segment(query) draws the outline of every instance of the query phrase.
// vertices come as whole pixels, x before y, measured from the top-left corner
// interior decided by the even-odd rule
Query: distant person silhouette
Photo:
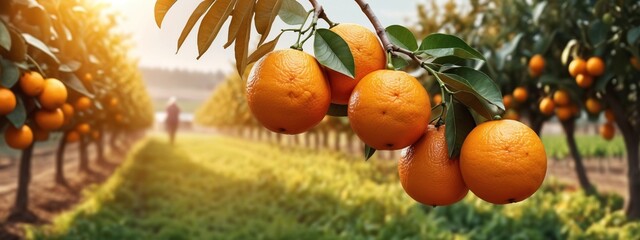
[[[166,118],[165,122],[166,126],[166,130],[169,135],[169,139],[172,146],[174,144],[175,136],[176,133],[178,129],[179,123],[180,108],[177,106],[175,97],[171,97],[168,102],[167,104],[166,113]]]

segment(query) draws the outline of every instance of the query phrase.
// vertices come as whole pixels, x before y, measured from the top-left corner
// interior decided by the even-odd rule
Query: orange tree
[[[370,6],[363,0],[354,0],[376,31],[367,31],[356,25],[346,23],[347,31],[331,20],[317,1],[309,0],[313,10],[307,10],[296,0],[220,0],[216,1],[204,1],[195,9],[182,32],[178,45],[180,47],[197,22],[201,21],[197,38],[199,56],[203,55],[211,45],[224,24],[229,21],[228,41],[225,46],[234,45],[237,70],[242,74],[248,63],[256,62],[247,81],[246,90],[249,109],[258,122],[269,130],[283,134],[299,134],[313,128],[327,115],[349,118],[350,126],[365,144],[364,151],[367,159],[377,150],[395,150],[419,143],[419,139],[437,136],[425,134],[430,123],[443,128],[445,137],[433,139],[440,153],[445,152],[448,163],[460,162],[460,167],[453,168],[470,182],[465,182],[471,191],[484,200],[499,204],[521,201],[535,192],[541,184],[546,172],[546,156],[540,140],[532,130],[519,122],[499,119],[505,109],[499,85],[483,72],[465,65],[485,61],[485,57],[458,37],[445,34],[430,34],[418,41],[410,30],[400,25],[383,26]],[[439,89],[441,102],[432,108],[429,95],[419,80],[401,70],[414,66],[419,67],[434,77]],[[441,177],[430,179],[410,177],[409,187],[438,185],[444,181],[459,180],[442,173]],[[157,0],[155,8],[156,23],[160,28],[164,18],[176,1],[172,0]],[[288,50],[273,50],[282,33],[297,35],[297,39]],[[284,29],[272,40],[267,42],[273,23],[278,17],[293,28]],[[257,49],[249,54],[249,45],[253,26],[260,36]],[[302,51],[306,44],[313,36],[314,57]],[[420,164],[403,164],[415,169],[398,169],[407,174],[419,173]],[[492,173],[479,176],[476,159],[483,159],[482,168]],[[404,158],[408,161],[419,161],[420,157],[408,151]],[[343,94],[349,95],[348,104],[344,106]],[[474,137],[466,141],[467,136],[488,135],[486,138]],[[507,137],[506,131],[515,134],[521,138]],[[505,152],[496,158],[492,151]],[[532,181],[512,181],[518,178],[526,178]],[[321,28],[322,20],[329,28]],[[525,153],[527,157],[514,157]],[[486,162],[486,158],[499,160]],[[436,172],[449,171],[437,168]],[[358,32],[358,37],[349,36]],[[524,172],[517,169],[529,169]],[[450,204],[456,201],[445,201]]]
[[[151,125],[152,118],[150,103],[134,61],[126,57],[127,45],[123,36],[114,34],[114,17],[102,13],[104,7],[90,1],[77,0],[60,2],[44,1],[3,1],[0,5],[0,39],[1,83],[0,92],[3,98],[0,116],[0,126],[3,130],[5,141],[9,147],[22,150],[15,207],[9,219],[23,219],[32,216],[28,211],[28,188],[30,179],[31,157],[36,141],[47,141],[52,133],[63,132],[56,158],[56,182],[64,184],[63,165],[64,150],[67,142],[80,142],[80,169],[89,172],[87,147],[88,143],[97,143],[99,160],[103,161],[103,136],[108,132],[137,129]]]

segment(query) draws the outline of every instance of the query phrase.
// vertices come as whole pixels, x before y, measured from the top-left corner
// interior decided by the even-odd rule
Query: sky
[[[132,34],[135,47],[131,54],[140,59],[140,66],[148,67],[176,68],[209,72],[221,70],[227,72],[233,70],[233,47],[224,50],[223,46],[227,38],[227,26],[225,25],[208,51],[200,60],[196,60],[197,54],[196,31],[191,33],[176,55],[177,42],[183,27],[192,12],[201,0],[178,0],[165,17],[161,30],[156,26],[154,18],[154,10],[155,0],[96,0],[110,3],[113,9],[122,13],[123,17],[121,24],[121,30]],[[389,1],[385,0],[368,0],[370,5],[379,18],[383,25],[402,24],[406,23],[416,16],[416,6],[420,0]],[[322,5],[333,22],[347,22],[360,24],[372,29],[370,24],[355,2],[342,0],[317,0]],[[293,44],[297,35],[293,33],[286,33],[281,38],[277,48],[286,48]],[[283,28],[288,27],[277,18],[270,36],[274,36]],[[305,51],[312,52],[312,41],[308,41],[305,46]],[[299,0],[309,10],[312,6],[306,1]],[[254,32],[252,39],[256,39],[258,35]],[[197,30],[198,24],[193,29]]]

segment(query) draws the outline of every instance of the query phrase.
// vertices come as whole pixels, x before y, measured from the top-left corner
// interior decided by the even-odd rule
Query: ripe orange
[[[464,181],[469,189],[477,196],[486,201],[496,204],[504,204],[522,201],[532,195],[541,185],[545,177],[547,169],[547,157],[542,142],[535,132],[521,122],[510,120],[497,120],[495,121],[488,121],[477,126],[469,133],[462,146],[460,158],[460,167]]]
[[[86,123],[81,123],[83,124],[79,124],[76,128],[76,131],[81,134],[84,135],[89,134],[91,130],[91,129],[90,125]]]
[[[601,58],[597,57],[593,57],[589,58],[586,64],[586,70],[589,75],[596,77],[601,75],[604,73],[605,67],[604,61]]]
[[[69,143],[79,142],[81,136],[80,135],[77,131],[72,130],[68,132],[67,131],[66,138],[65,140]]]
[[[24,125],[19,129],[12,126],[8,126],[5,131],[4,137],[6,142],[8,146],[12,148],[21,150],[25,149],[30,146],[33,142],[34,137],[31,128],[26,125]]]
[[[550,97],[546,97],[542,99],[539,105],[539,109],[541,113],[545,115],[549,115],[553,114],[555,106],[555,105],[553,101]]]
[[[63,112],[65,119],[65,120],[69,120],[73,117],[74,113],[74,108],[70,104],[66,103],[61,106],[62,113]]]
[[[116,106],[119,104],[119,100],[118,99],[114,97],[115,98],[111,98],[109,102],[109,106],[112,108],[118,107]]]
[[[78,98],[75,103],[75,109],[79,111],[83,111],[87,110],[91,108],[92,102],[89,98],[83,96],[79,98]]]
[[[513,91],[513,95],[516,101],[519,102],[525,102],[528,97],[528,92],[526,88],[522,87],[518,87]]]
[[[605,118],[607,121],[608,122],[613,122],[615,119],[615,117],[611,109],[607,109],[605,112]]]
[[[507,119],[514,120],[518,121],[520,118],[520,116],[517,111],[513,110],[514,109],[510,109],[506,111],[503,117],[503,118]]]
[[[40,73],[33,71],[29,71],[31,72],[26,72],[21,76],[20,81],[20,86],[22,90],[25,94],[29,96],[34,97],[38,95],[43,91],[44,87],[44,79]]]
[[[301,51],[291,49],[274,51],[266,55],[256,63],[251,71],[247,84],[247,102],[254,117],[269,130],[280,133],[289,134],[296,134],[304,132],[312,128],[323,119],[329,107],[331,100],[331,91],[322,69],[315,59],[310,55]]]
[[[575,104],[573,103],[569,105],[569,108],[572,116],[579,116],[580,114],[580,108]]]
[[[529,70],[532,75],[532,76],[536,77],[540,75],[543,71],[545,66],[545,61],[542,55],[538,54],[536,54],[530,59],[529,64]]]
[[[468,190],[462,178],[459,165],[459,159],[456,158],[452,159],[449,158],[445,136],[445,126],[441,126],[437,128],[429,126],[425,134],[415,143],[410,146],[399,161],[398,166],[399,177],[403,188],[408,195],[415,200],[423,204],[431,206],[444,206],[454,204],[466,196]]]
[[[433,97],[433,103],[434,105],[438,105],[438,104],[442,103],[442,98],[441,94],[435,94]]]
[[[560,106],[556,108],[555,113],[556,115],[560,121],[566,121],[570,119],[571,119],[572,116],[574,116],[571,106]]]
[[[511,95],[504,95],[503,97],[503,101],[505,108],[510,108],[512,106],[513,98]]]
[[[600,126],[599,130],[600,134],[605,140],[612,140],[615,134],[615,129],[613,123],[609,122],[607,122]]]
[[[600,112],[601,110],[601,105],[599,101],[593,98],[588,98],[585,104],[587,111],[593,114],[596,114]]]
[[[56,79],[50,78],[45,80],[43,92],[39,96],[39,101],[43,108],[50,110],[53,110],[62,106],[66,102],[67,96],[67,90],[64,84],[60,81]]]
[[[331,88],[331,102],[337,104],[347,104],[353,90],[360,80],[373,71],[384,69],[386,64],[386,55],[384,50],[379,42],[375,33],[368,29],[360,25],[347,23],[342,23],[330,29],[346,41],[353,56],[355,65],[355,78],[353,79],[347,76],[333,70],[327,68],[327,78],[329,79]]]
[[[578,74],[585,74],[586,72],[586,63],[583,59],[579,58],[575,58],[575,59],[571,61],[568,67],[568,70],[571,76],[574,77],[578,76]]]
[[[86,73],[83,79],[86,84],[87,82],[87,84],[92,82],[93,81],[93,77],[91,73]]]
[[[91,136],[93,140],[98,140],[100,137],[100,132],[96,130],[94,130],[91,132]]]
[[[578,74],[576,78],[576,82],[579,87],[583,88],[587,88],[591,86],[593,82],[593,78],[589,75],[585,74]]]
[[[349,102],[348,111],[348,117],[352,128],[362,141],[378,150],[391,150],[402,149],[417,141],[422,135],[427,127],[431,112],[430,100],[427,92],[417,79],[405,72],[389,70],[378,70],[364,77],[355,88]]]
[[[631,57],[630,60],[631,65],[637,70],[640,71],[640,63],[636,57]]]
[[[16,106],[17,102],[16,97],[12,91],[8,89],[0,87],[0,115],[5,115],[10,113],[13,112]]]
[[[40,128],[36,126],[34,126],[32,130],[35,142],[36,141],[44,141],[48,140],[50,133],[47,131]]]
[[[38,127],[44,130],[49,131],[56,130],[60,128],[64,125],[64,112],[59,108],[54,110],[48,110],[44,109],[40,110],[35,113],[35,121]]]
[[[554,103],[559,106],[564,106],[569,104],[570,102],[570,97],[568,93],[564,90],[556,90],[558,91],[554,92],[553,99]]]
[[[114,118],[114,120],[118,123],[122,123],[124,120],[124,116],[121,114],[116,114]]]

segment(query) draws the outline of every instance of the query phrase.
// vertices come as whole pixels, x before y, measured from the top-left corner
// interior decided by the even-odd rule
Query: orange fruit
[[[555,107],[555,105],[553,101],[550,97],[546,97],[542,99],[539,105],[539,109],[542,114],[547,115],[552,115],[554,111]]]
[[[0,87],[0,115],[5,115],[10,113],[13,112],[17,104],[17,100],[16,97],[12,91],[8,89]]]
[[[81,136],[80,135],[77,131],[72,130],[68,132],[67,131],[66,138],[65,140],[69,143],[79,142]]]
[[[577,75],[582,74],[586,73],[586,63],[583,59],[579,58],[575,58],[575,59],[571,61],[568,67],[568,70],[571,76],[574,77],[579,76]]]
[[[588,98],[585,104],[587,111],[593,114],[596,114],[600,112],[601,110],[601,105],[599,101],[593,98]]]
[[[438,105],[438,104],[442,103],[442,98],[441,94],[435,94],[433,97],[433,103],[434,105]]]
[[[266,55],[256,63],[251,71],[246,88],[248,104],[253,115],[261,124],[271,131],[287,134],[297,134],[307,131],[319,123],[324,117],[329,107],[331,100],[331,91],[322,69],[313,56],[301,51],[291,49],[274,51]]]
[[[613,123],[609,122],[607,122],[600,126],[599,130],[600,134],[605,140],[612,140],[615,134],[615,129]]]
[[[517,87],[513,92],[513,96],[517,102],[525,102],[528,97],[528,92],[526,88],[522,87]]]
[[[571,119],[571,117],[575,115],[572,110],[571,106],[560,106],[555,109],[555,113],[559,120],[562,121],[566,121],[570,119]]]
[[[44,130],[49,131],[56,130],[60,128],[64,125],[64,120],[65,120],[63,111],[59,108],[54,110],[48,110],[44,109],[40,110],[35,113],[35,121],[38,127]]]
[[[460,157],[460,167],[463,179],[469,189],[478,197],[488,202],[496,204],[504,204],[522,201],[535,193],[542,183],[545,177],[547,169],[547,157],[542,142],[535,132],[521,122],[510,120],[498,120],[484,122],[473,129],[469,134],[462,145]]]
[[[74,108],[70,104],[66,103],[62,105],[60,109],[61,109],[64,115],[66,121],[68,118],[69,120],[73,117],[74,113]]]
[[[85,111],[91,108],[92,103],[91,99],[90,99],[87,97],[81,96],[83,97],[78,98],[75,103],[75,109],[79,111]]]
[[[613,122],[615,119],[613,112],[611,109],[607,109],[605,112],[605,118],[607,121],[608,122]]]
[[[34,97],[38,95],[43,91],[44,87],[44,79],[40,73],[33,71],[29,71],[31,72],[25,72],[21,77],[19,83],[22,90],[25,94],[29,96]]]
[[[91,83],[93,81],[93,77],[91,73],[86,73],[83,79],[85,83]]]
[[[355,65],[355,78],[351,78],[343,74],[327,68],[327,78],[329,79],[331,88],[331,102],[337,104],[347,104],[353,90],[360,80],[373,71],[384,69],[386,65],[386,54],[375,33],[368,29],[360,25],[347,23],[342,23],[330,29],[346,41],[353,56]]]
[[[564,90],[558,90],[554,92],[553,96],[553,100],[556,105],[560,106],[564,106],[569,104],[570,102],[570,98],[569,93]]]
[[[36,141],[44,141],[48,140],[50,133],[47,131],[36,126],[32,129],[33,133],[34,139]]]
[[[119,100],[116,98],[111,98],[109,102],[109,106],[112,108],[118,107],[116,106],[119,104]]]
[[[100,137],[100,132],[96,130],[95,130],[91,132],[91,136],[93,140],[98,140]]]
[[[545,61],[543,56],[539,54],[536,54],[530,59],[529,64],[529,70],[532,75],[532,76],[536,77],[540,75],[543,71],[545,66]]]
[[[569,105],[569,108],[572,116],[579,116],[580,114],[580,109],[577,105],[572,103],[572,104]]]
[[[53,110],[62,106],[66,102],[67,96],[67,90],[64,84],[60,81],[56,79],[50,78],[45,80],[43,92],[39,96],[39,101],[43,108],[50,110]]]
[[[578,74],[576,78],[576,82],[579,87],[583,88],[587,88],[591,86],[593,82],[593,78],[589,75],[585,74]]]
[[[25,149],[30,146],[33,142],[34,137],[31,128],[24,124],[21,128],[16,128],[11,125],[6,128],[4,136],[6,142],[8,146],[12,148],[21,150]]]
[[[121,114],[116,114],[114,118],[114,120],[118,123],[122,123],[124,120],[124,116]]]
[[[593,57],[589,58],[586,64],[586,70],[589,75],[596,77],[601,75],[604,73],[605,67],[604,61],[601,58],[597,57]]]
[[[637,70],[640,71],[640,63],[636,57],[631,57],[630,60],[631,65]]]
[[[453,204],[459,201],[467,195],[468,190],[462,178],[459,165],[459,158],[450,159],[448,154],[447,143],[445,137],[445,126],[440,126],[438,129],[433,126],[429,126],[425,134],[416,142],[411,145],[404,153],[398,164],[398,171],[401,184],[405,192],[413,199],[425,205],[434,206],[444,206]]]
[[[510,109],[506,111],[503,117],[503,118],[507,119],[514,120],[518,121],[520,118],[520,116],[517,111],[513,110],[514,109]]]
[[[91,129],[90,125],[86,123],[81,123],[83,124],[79,124],[76,128],[76,131],[81,134],[84,135],[89,134],[91,130]]]
[[[352,128],[362,141],[376,149],[383,150],[394,150],[404,148],[417,141],[422,135],[427,127],[431,113],[431,106],[428,94],[416,78],[403,71],[385,70],[378,70],[364,77],[355,88],[350,99],[348,109],[348,117]]]
[[[505,108],[510,108],[512,106],[513,98],[511,95],[504,95],[503,97],[503,101]]]

